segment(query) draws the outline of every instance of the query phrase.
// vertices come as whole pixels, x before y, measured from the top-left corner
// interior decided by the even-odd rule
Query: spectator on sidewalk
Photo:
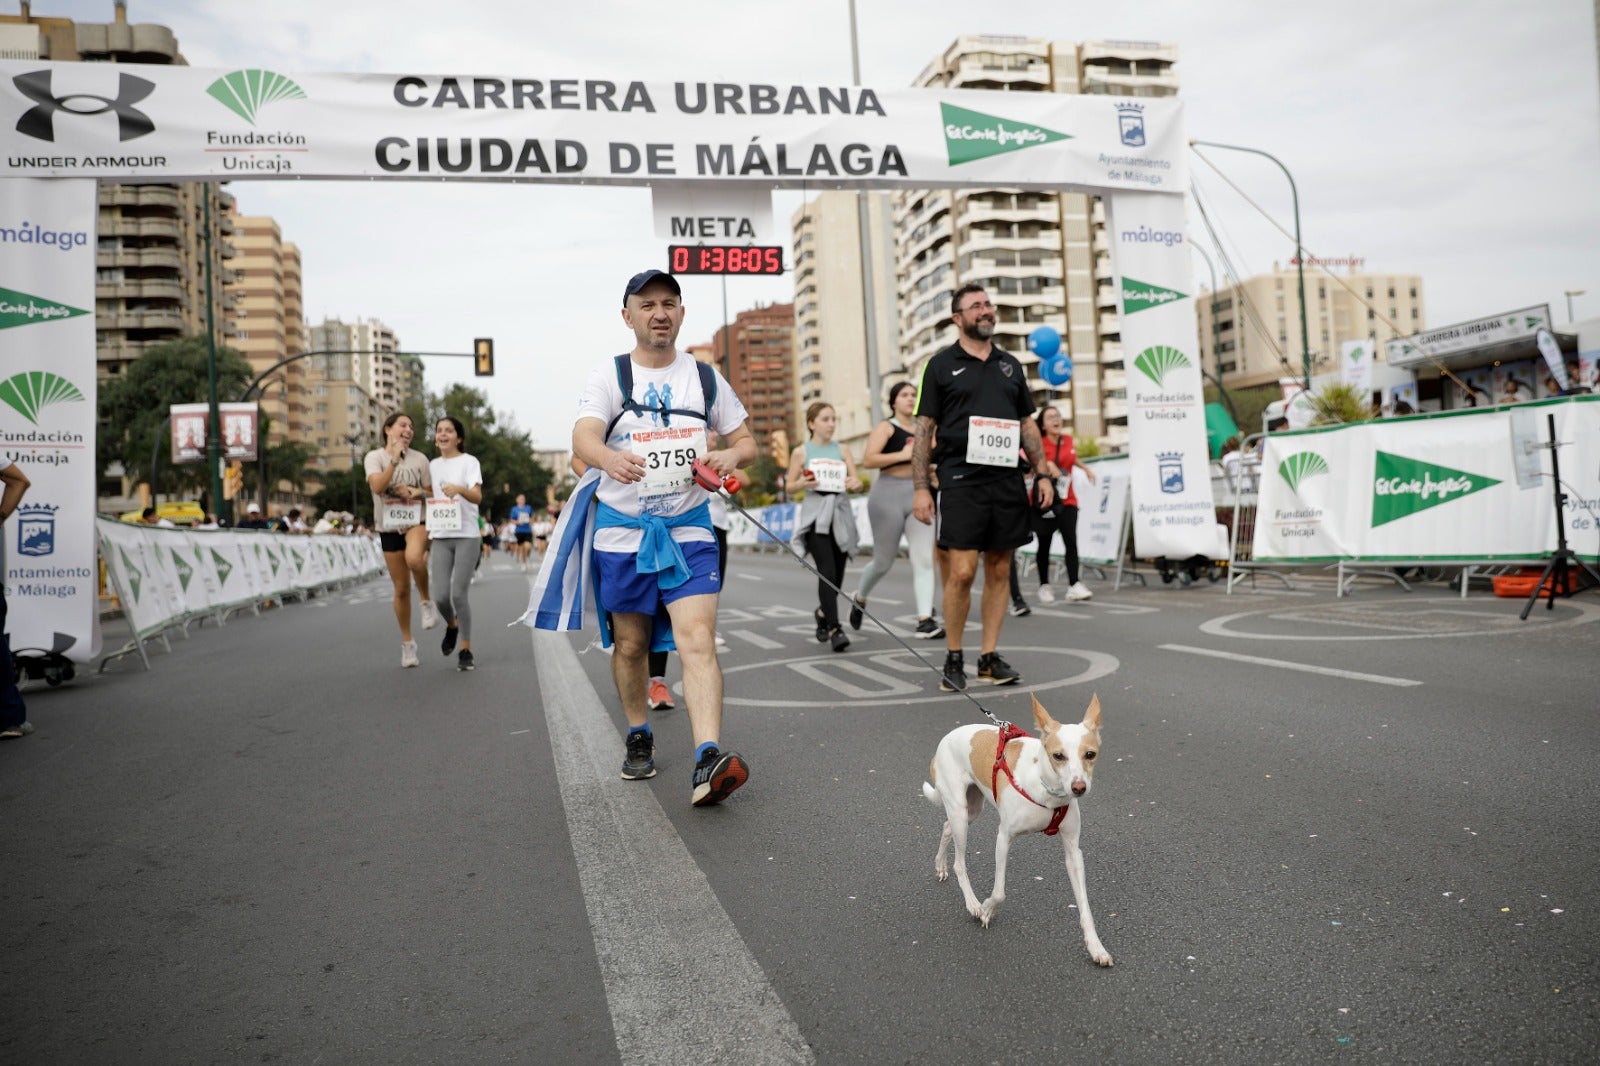
[[[4,634],[7,610],[3,579],[5,574],[0,569],[0,739],[20,738],[33,732],[34,726],[27,720],[26,708],[16,684],[9,642]],[[4,537],[4,526],[16,509],[30,485],[30,481],[14,463],[0,453],[0,486],[4,487],[0,495],[0,537]],[[5,556],[0,550],[0,561]]]

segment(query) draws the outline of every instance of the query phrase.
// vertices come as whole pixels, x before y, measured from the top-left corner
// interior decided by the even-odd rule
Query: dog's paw
[[[1103,947],[1097,944],[1090,948],[1090,954],[1093,959],[1099,966],[1109,968],[1113,966],[1113,959]]]
[[[980,906],[978,916],[984,928],[987,928],[998,909],[1000,901],[992,898],[984,901]]]
[[[936,868],[937,881],[943,882],[948,881],[949,873],[948,869]]]

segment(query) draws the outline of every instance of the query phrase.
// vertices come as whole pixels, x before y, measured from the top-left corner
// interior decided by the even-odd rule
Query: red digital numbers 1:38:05
[[[721,275],[776,275],[784,273],[782,246],[708,245],[668,245],[670,273],[690,275],[702,274]]]

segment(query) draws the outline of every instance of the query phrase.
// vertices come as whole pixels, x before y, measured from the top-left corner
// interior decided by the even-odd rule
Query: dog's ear
[[[1030,695],[1034,717],[1039,730],[1043,733],[1055,728],[1058,724],[1044,707],[1040,703],[1035,696]]]
[[[1087,729],[1098,730],[1101,724],[1101,707],[1097,692],[1092,698],[1081,725]]]

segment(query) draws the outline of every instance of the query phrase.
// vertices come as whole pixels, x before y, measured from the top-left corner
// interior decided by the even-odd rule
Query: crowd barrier
[[[194,530],[127,523],[103,517],[96,518],[96,531],[108,575],[132,631],[130,644],[101,658],[99,669],[123,655],[138,653],[148,670],[144,641],[164,637],[168,630],[209,618],[221,625],[231,611],[257,609],[267,601],[306,596],[317,591],[368,578],[385,570],[377,538],[333,534],[309,536],[250,530]]]

